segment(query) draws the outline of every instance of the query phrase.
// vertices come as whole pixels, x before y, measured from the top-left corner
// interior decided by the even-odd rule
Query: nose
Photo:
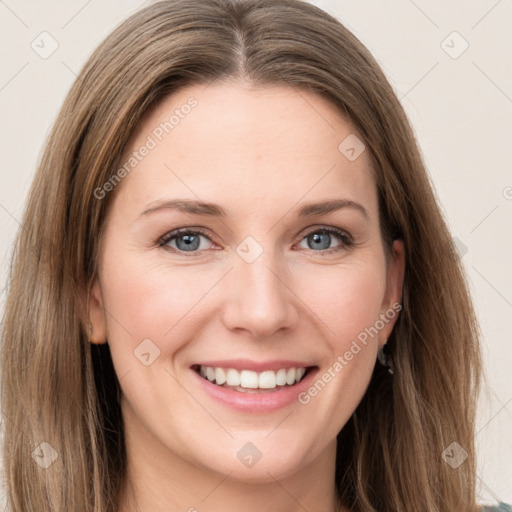
[[[250,332],[254,338],[265,339],[270,338],[280,331],[290,329],[296,325],[298,318],[298,312],[296,306],[297,297],[292,289],[286,283],[289,275],[284,266],[279,264],[269,251],[264,251],[254,262],[248,263],[242,259],[238,259],[226,282],[228,300],[226,301],[223,314],[224,325],[231,330],[244,330]]]

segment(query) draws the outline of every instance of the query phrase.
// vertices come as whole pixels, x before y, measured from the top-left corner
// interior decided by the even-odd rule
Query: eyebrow
[[[195,215],[215,217],[226,217],[227,213],[220,205],[196,200],[184,199],[173,199],[169,200],[158,200],[150,204],[149,207],[142,212],[139,217],[163,210],[176,210],[181,212]],[[335,199],[331,200],[302,205],[298,210],[297,217],[308,217],[318,215],[324,215],[341,209],[348,208],[353,209],[359,212],[367,219],[369,219],[369,214],[362,204],[348,199]]]

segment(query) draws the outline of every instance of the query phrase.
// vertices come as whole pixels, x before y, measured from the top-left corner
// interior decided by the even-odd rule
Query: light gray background
[[[483,349],[489,380],[489,397],[482,396],[476,437],[479,453],[478,483],[481,503],[512,502],[512,380],[510,375],[512,358],[512,240],[511,231],[512,209],[512,0],[415,0],[319,0],[311,2],[339,18],[372,52],[389,78],[410,119],[419,141],[441,204],[464,259],[483,333]],[[135,0],[101,2],[97,0],[56,0],[41,2],[34,0],[0,0],[0,105],[1,111],[0,266],[1,286],[0,307],[3,312],[8,263],[13,239],[19,224],[27,194],[44,142],[67,91],[90,53],[117,24],[146,3]],[[50,36],[40,36],[46,30],[59,45],[54,53],[44,60],[31,46],[38,44],[41,52],[50,48]]]

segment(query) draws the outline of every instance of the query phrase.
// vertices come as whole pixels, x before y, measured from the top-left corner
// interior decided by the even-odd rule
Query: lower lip
[[[271,412],[285,407],[295,402],[298,402],[298,395],[308,389],[319,368],[315,367],[310,369],[303,379],[298,383],[292,386],[287,386],[277,390],[273,389],[267,392],[249,393],[242,392],[219,386],[210,382],[194,370],[191,370],[198,380],[200,385],[204,391],[217,401],[227,406],[240,411],[247,412],[260,413]]]

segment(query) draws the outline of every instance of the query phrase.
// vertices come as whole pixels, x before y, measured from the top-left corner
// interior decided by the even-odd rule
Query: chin
[[[253,443],[249,441],[245,442],[237,439],[233,447],[228,449],[221,455],[212,454],[208,461],[203,461],[204,465],[225,476],[229,474],[229,479],[235,481],[256,484],[263,484],[283,479],[292,475],[298,471],[300,467],[307,464],[306,460],[307,454],[298,449],[295,443],[285,446],[281,443],[273,443],[268,439],[261,439]],[[210,464],[215,460],[215,465]],[[225,455],[229,450],[229,456]],[[301,442],[302,447],[306,444]]]

